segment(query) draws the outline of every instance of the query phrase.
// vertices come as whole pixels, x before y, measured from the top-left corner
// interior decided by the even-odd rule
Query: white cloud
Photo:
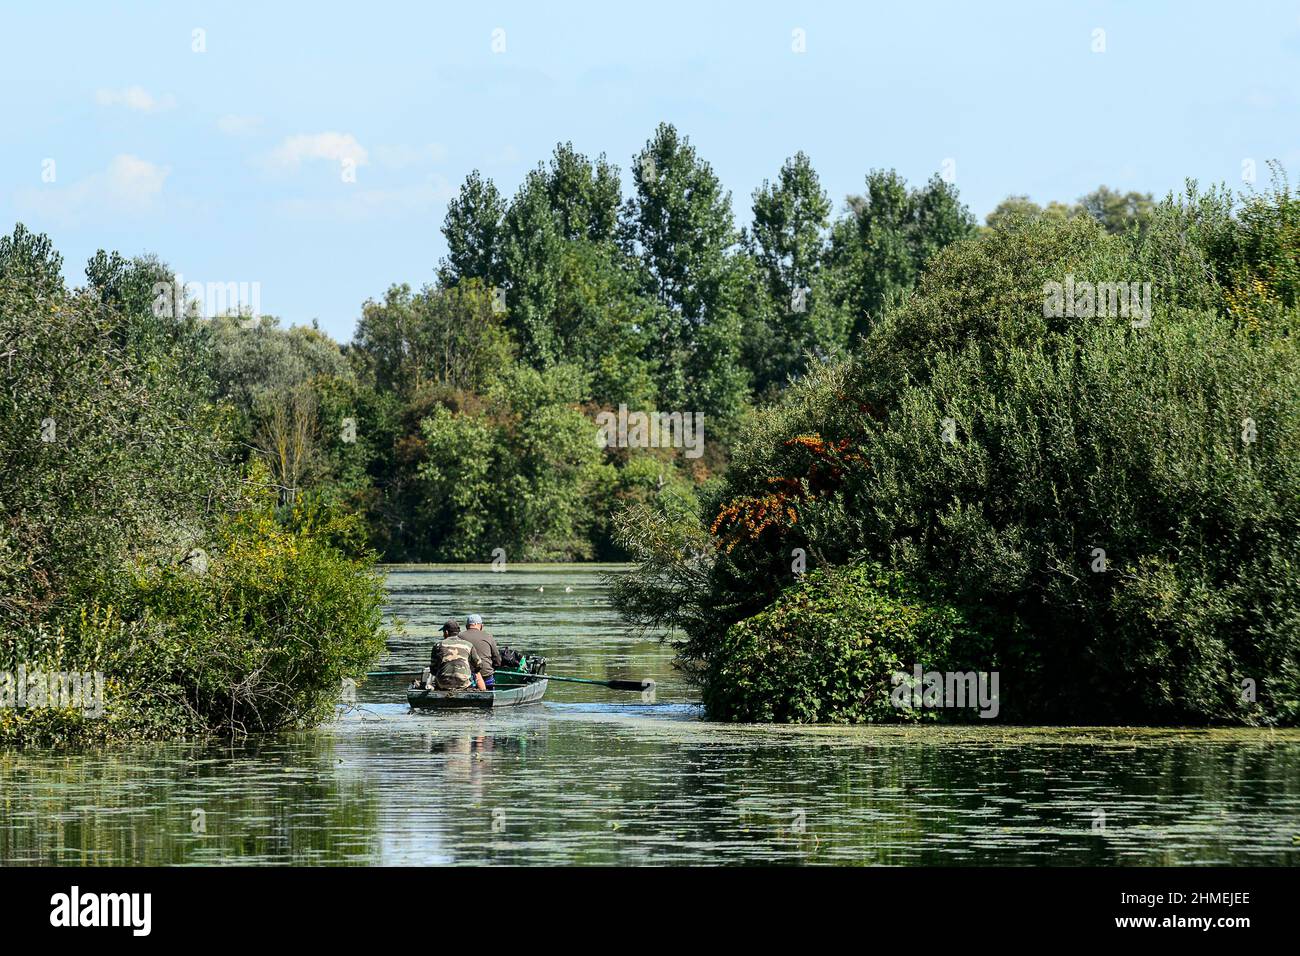
[[[324,160],[339,163],[345,160],[351,160],[358,166],[368,165],[369,159],[368,152],[353,135],[335,132],[326,132],[315,134],[302,134],[286,138],[267,158],[272,167],[288,170],[296,170],[306,161]]]
[[[176,104],[175,98],[169,93],[156,98],[141,86],[133,86],[119,90],[99,89],[94,96],[99,105],[108,107],[121,106],[133,111],[144,112],[154,112],[172,109]]]
[[[120,154],[113,159],[106,170],[92,174],[65,187],[54,184],[21,190],[15,196],[16,205],[39,216],[64,221],[73,221],[96,215],[147,215],[160,210],[165,182],[170,172],[170,167],[162,166],[129,154]]]
[[[283,199],[277,202],[276,207],[280,214],[306,220],[325,221],[392,220],[427,215],[428,211],[446,202],[457,194],[457,190],[442,176],[434,175],[422,182],[390,189],[371,189],[348,186],[341,187],[338,195],[327,197]]]
[[[115,202],[136,209],[151,204],[161,195],[165,180],[171,169],[128,154],[121,154],[114,158],[105,177],[110,196]]]
[[[219,118],[217,122],[218,129],[224,134],[230,136],[247,136],[255,133],[260,126],[262,121],[260,117],[229,114]]]

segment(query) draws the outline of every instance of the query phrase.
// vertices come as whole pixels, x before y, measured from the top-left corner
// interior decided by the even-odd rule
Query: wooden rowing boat
[[[467,709],[490,709],[539,703],[544,696],[548,682],[545,677],[533,678],[513,678],[502,675],[493,689],[485,691],[474,689],[459,691],[443,691],[412,687],[407,693],[408,702],[412,708],[420,710]]]

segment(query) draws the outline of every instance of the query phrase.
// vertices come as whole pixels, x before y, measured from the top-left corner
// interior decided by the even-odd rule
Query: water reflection
[[[171,744],[134,746],[99,755],[0,755],[0,862],[6,865],[217,864],[230,862],[345,863],[373,860],[378,802],[363,778],[334,756],[333,740],[323,736],[226,748]]]
[[[1295,739],[1239,740],[1230,735],[1185,735],[1154,732],[1007,732],[994,742],[977,732],[851,730],[832,734],[729,727],[552,705],[529,715],[417,717],[392,709],[344,719],[330,730],[237,749],[154,745],[83,757],[11,755],[0,758],[0,861],[5,864],[422,863],[505,863],[1164,864],[1215,863],[1296,864],[1300,827],[1300,746]],[[193,811],[203,810],[207,827],[195,831]]]

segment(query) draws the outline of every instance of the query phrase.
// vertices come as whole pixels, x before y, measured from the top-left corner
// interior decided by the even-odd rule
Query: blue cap
[[[469,615],[466,620],[466,626],[481,625],[483,624],[483,620],[480,614],[474,613]]]

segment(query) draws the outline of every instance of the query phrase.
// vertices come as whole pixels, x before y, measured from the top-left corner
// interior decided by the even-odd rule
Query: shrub
[[[911,673],[917,664],[924,670],[992,670],[984,642],[971,622],[956,607],[930,598],[904,576],[869,562],[816,571],[786,590],[769,609],[732,626],[712,645],[704,676],[704,703],[710,719],[794,723],[852,723],[936,717],[940,711],[900,709],[891,704],[894,672]],[[943,711],[944,717],[960,716],[959,712]]]
[[[151,569],[135,580],[133,601],[126,611],[152,631],[174,634],[181,640],[168,661],[182,673],[158,676],[180,677],[186,701],[204,730],[239,733],[313,724],[331,713],[344,677],[357,677],[383,649],[382,613],[383,591],[381,578],[369,570],[369,560],[347,558],[318,532],[284,528],[266,511],[240,515],[223,532],[219,549],[205,575],[178,568]]]
[[[117,579],[114,585],[62,618],[5,643],[0,670],[15,671],[18,663],[49,671],[104,672],[106,679],[104,719],[85,719],[76,712],[39,709],[0,713],[0,741],[49,744],[139,736],[238,735],[311,725],[331,714],[344,677],[357,677],[383,649],[382,584],[367,558],[348,558],[327,539],[339,530],[290,529],[277,522],[270,510],[254,510],[234,518],[224,527],[203,574],[190,567],[143,565]]]

